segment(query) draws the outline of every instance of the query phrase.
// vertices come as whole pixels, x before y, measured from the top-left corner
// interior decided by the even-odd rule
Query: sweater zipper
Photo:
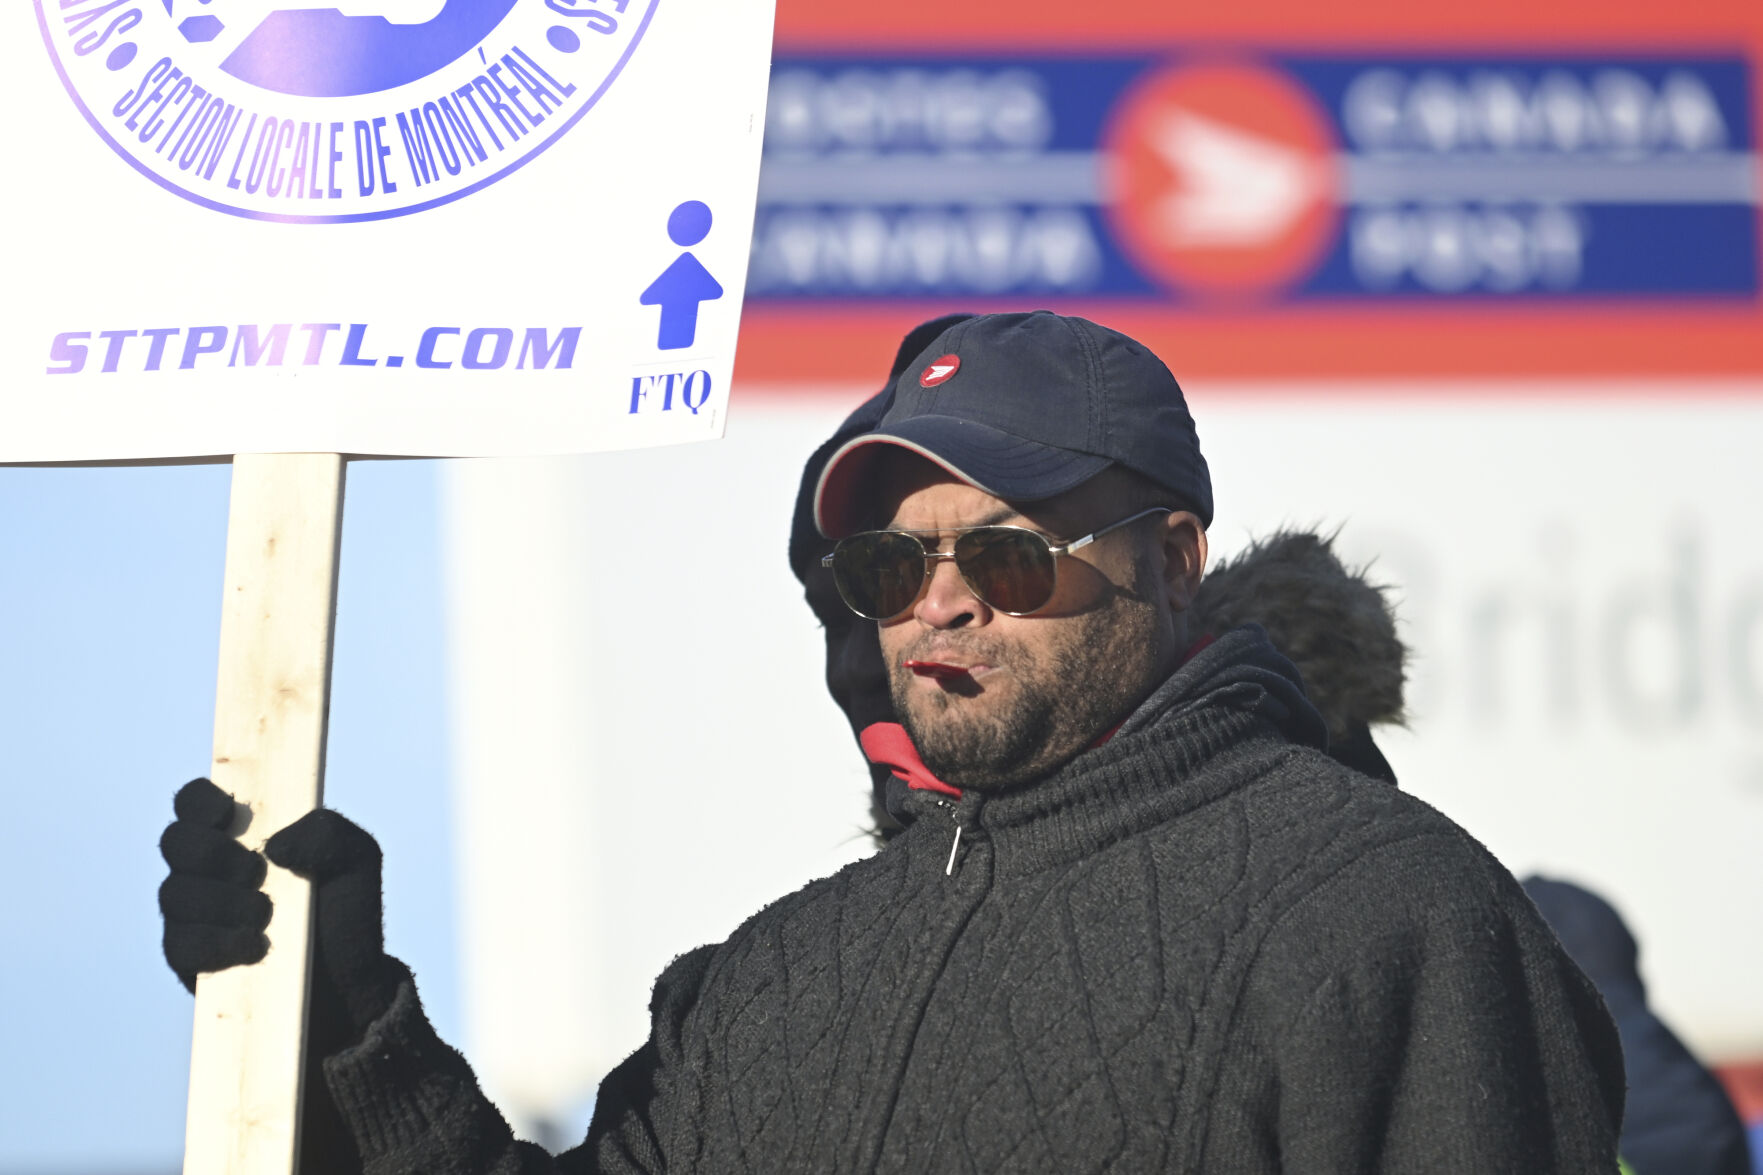
[[[954,825],[954,835],[947,863],[945,869],[945,876],[953,877],[963,830],[956,812],[955,805],[947,800],[940,797],[932,797],[932,802],[938,807],[948,812]]]

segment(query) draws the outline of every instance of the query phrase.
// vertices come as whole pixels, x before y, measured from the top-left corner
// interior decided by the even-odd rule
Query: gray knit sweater
[[[605,1080],[587,1141],[557,1159],[512,1138],[460,1056],[432,1034],[409,984],[360,1045],[326,1061],[328,1081],[373,1173],[668,1172],[1613,1172],[1624,1091],[1619,1046],[1602,1004],[1507,872],[1472,838],[1428,806],[1335,764],[1317,749],[1326,736],[1290,665],[1253,626],[1231,632],[1186,663],[1109,742],[1027,789],[948,804],[915,792],[921,816],[881,852],[772,904],[719,944],[684,955],[656,983],[651,1041]]]

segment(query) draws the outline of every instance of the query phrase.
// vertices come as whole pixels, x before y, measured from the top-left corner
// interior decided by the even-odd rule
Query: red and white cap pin
[[[924,369],[919,378],[920,385],[926,388],[935,387],[947,381],[958,371],[961,361],[958,355],[951,353],[936,358]]]

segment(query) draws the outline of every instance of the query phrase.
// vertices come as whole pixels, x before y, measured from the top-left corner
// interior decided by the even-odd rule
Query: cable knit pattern
[[[1111,740],[1030,789],[951,803],[915,793],[919,818],[883,851],[766,908],[722,944],[685,955],[657,983],[653,1039],[606,1080],[587,1143],[557,1160],[510,1140],[455,1053],[432,1038],[409,989],[363,1046],[328,1062],[332,1087],[375,1173],[495,1171],[854,1172],[1613,1172],[1622,1096],[1620,1054],[1602,1005],[1506,872],[1466,834],[1422,803],[1337,765],[1318,750],[1324,730],[1287,664],[1255,628],[1232,632],[1187,663]],[[946,873],[957,823],[963,830],[952,876]]]

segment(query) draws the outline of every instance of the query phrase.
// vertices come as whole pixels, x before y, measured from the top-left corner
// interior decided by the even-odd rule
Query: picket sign
[[[185,0],[11,0],[0,4],[0,105],[35,111],[8,144],[20,158],[55,160],[54,175],[9,194],[0,234],[9,272],[30,275],[0,292],[0,463],[201,462],[234,455],[212,776],[240,805],[233,833],[250,850],[321,802],[345,454],[393,457],[513,457],[583,454],[712,440],[723,435],[751,243],[770,65],[774,0],[373,0],[246,4]],[[264,888],[274,905],[264,961],[199,977],[186,1125],[185,1175],[291,1175],[297,1170],[312,918],[309,884],[270,865]]]
[[[212,780],[240,803],[232,832],[248,847],[258,851],[269,836],[321,803],[345,461],[334,453],[238,454],[233,459],[212,768]],[[271,864],[263,887],[273,903],[268,955],[260,964],[200,975],[197,987],[185,1143],[184,1175],[291,1175],[297,1168],[311,954],[311,887],[307,881]]]

